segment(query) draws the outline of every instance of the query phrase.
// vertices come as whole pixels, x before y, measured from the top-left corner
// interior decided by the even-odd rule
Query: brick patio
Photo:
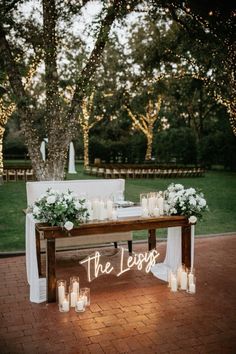
[[[68,278],[72,275],[79,275],[82,287],[87,285],[91,288],[91,306],[82,314],[76,314],[72,308],[69,313],[60,313],[56,304],[34,304],[29,302],[29,289],[26,278],[25,263],[25,257],[0,258],[1,289],[0,294],[1,299],[0,306],[1,319],[0,324],[0,353],[111,353],[180,353],[184,354],[197,353],[236,353],[236,235],[230,236],[196,239],[196,258],[197,292],[194,296],[185,292],[171,293],[166,284],[149,274],[135,270],[129,271],[119,277],[108,275],[100,277],[88,284],[85,269],[79,262],[80,257],[92,252],[88,251],[57,254],[58,278]],[[147,244],[134,244],[134,250],[146,252]],[[165,250],[165,243],[159,243],[157,248],[162,257]],[[113,247],[100,250],[105,254],[113,253]]]

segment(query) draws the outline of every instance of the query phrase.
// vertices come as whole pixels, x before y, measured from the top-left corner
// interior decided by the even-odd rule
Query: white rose
[[[66,194],[65,193],[64,198],[66,201],[71,201],[73,198],[74,197],[70,194]]]
[[[183,185],[179,184],[176,184],[175,187],[176,190],[180,190],[184,189]]]
[[[34,206],[33,210],[33,214],[34,214],[38,216],[40,212],[40,209],[36,206]]]
[[[190,197],[189,201],[190,205],[196,206],[196,200],[192,197]]]
[[[65,221],[64,228],[69,231],[73,229],[74,224],[72,222],[68,221],[66,223]]]
[[[194,224],[197,222],[197,217],[192,215],[193,216],[189,217],[188,221],[189,219],[189,223]]]
[[[47,202],[48,204],[52,204],[55,203],[56,199],[57,198],[53,195],[51,195],[47,197]]]
[[[196,193],[196,190],[194,188],[190,188],[186,190],[186,192],[189,196],[190,195],[192,194],[192,195]]]
[[[77,201],[75,201],[74,206],[75,204],[75,209],[78,210],[81,208],[81,204]]]
[[[201,207],[205,207],[206,205],[206,200],[202,198],[201,198],[199,202],[199,204]]]

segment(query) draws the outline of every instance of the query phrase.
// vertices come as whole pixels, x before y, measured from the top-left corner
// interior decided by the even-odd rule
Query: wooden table
[[[191,263],[191,227],[188,221],[188,219],[182,216],[163,216],[156,218],[128,217],[120,218],[114,221],[96,221],[88,222],[72,229],[70,232],[65,232],[59,227],[53,227],[46,225],[48,224],[37,223],[35,227],[36,229],[36,238],[37,256],[39,275],[41,275],[40,238],[46,239],[46,267],[47,289],[47,302],[56,302],[56,272],[55,249],[55,241],[57,238],[70,237],[89,235],[102,234],[118,232],[123,232],[148,229],[148,249],[151,250],[156,248],[156,229],[161,228],[174,227],[178,226],[182,227],[182,263],[186,265],[186,267],[190,267]]]

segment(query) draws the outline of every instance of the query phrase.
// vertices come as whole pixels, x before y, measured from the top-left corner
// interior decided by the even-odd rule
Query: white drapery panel
[[[170,271],[177,272],[177,269],[181,266],[182,262],[182,246],[181,235],[182,231],[181,227],[173,227],[169,228],[168,227],[166,254],[164,261],[153,266],[151,270],[154,276],[164,281],[168,281],[168,274]],[[194,240],[195,226],[191,224],[191,270],[193,269],[194,263]]]
[[[75,151],[73,142],[70,142],[69,149],[69,156],[68,173],[71,174],[75,174],[77,173],[75,167]]]

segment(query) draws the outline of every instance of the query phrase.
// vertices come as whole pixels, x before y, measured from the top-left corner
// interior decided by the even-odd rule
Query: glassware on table
[[[194,269],[190,269],[190,271],[188,273],[188,282],[187,291],[188,293],[192,293],[192,294],[196,293],[196,280],[195,271]]]
[[[62,304],[62,303],[64,300],[66,292],[66,287],[67,285],[66,280],[62,280],[62,279],[57,281],[57,295],[58,305]]]
[[[85,310],[85,305],[84,296],[85,295],[81,294],[81,289],[80,292],[78,294],[75,305],[75,311],[79,313],[84,312]]]
[[[85,306],[89,306],[90,304],[90,288],[86,287],[82,288],[81,287],[80,294],[81,295],[82,295],[84,299],[85,305]]]
[[[64,297],[64,301],[63,299],[62,303],[59,303],[59,311],[62,312],[69,312],[70,308],[69,294],[67,293],[65,293]]]
[[[70,277],[70,285],[69,289],[70,299],[70,305],[71,307],[75,307],[75,305],[79,291],[79,277],[77,276],[74,276]]]

